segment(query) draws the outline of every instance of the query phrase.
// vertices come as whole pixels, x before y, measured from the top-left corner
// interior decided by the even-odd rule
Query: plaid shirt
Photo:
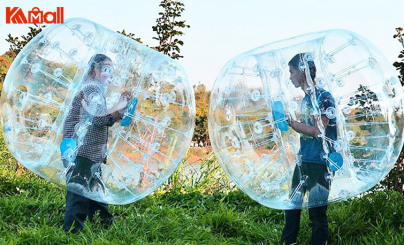
[[[79,91],[74,98],[69,112],[65,120],[63,128],[63,138],[73,138],[76,140],[78,147],[77,156],[86,158],[96,163],[104,161],[107,148],[108,132],[108,127],[113,125],[115,122],[111,114],[107,113],[106,101],[103,89],[102,84],[90,79],[89,80],[85,80]]]

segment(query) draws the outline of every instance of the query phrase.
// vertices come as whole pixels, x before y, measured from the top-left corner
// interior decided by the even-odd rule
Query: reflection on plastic
[[[114,204],[124,204],[133,202],[151,193],[171,175],[185,155],[192,137],[195,117],[195,104],[192,87],[183,68],[178,62],[124,36],[85,19],[69,19],[63,24],[49,26],[28,43],[15,59],[7,74],[1,97],[1,116],[3,136],[10,151],[16,159],[26,167],[41,176],[59,185],[67,185],[68,190],[98,201]],[[78,161],[79,157],[91,160],[92,164],[88,165],[88,161]]]
[[[354,33],[343,30],[331,30],[301,36],[269,44],[241,54],[229,61],[218,76],[212,90],[209,112],[209,132],[213,148],[224,170],[238,186],[251,197],[265,206],[280,209],[293,209],[320,206],[339,201],[355,196],[371,188],[387,175],[397,159],[403,145],[403,91],[394,69],[380,52],[364,38]],[[316,137],[300,132],[288,125],[288,120],[315,127],[320,131]]]

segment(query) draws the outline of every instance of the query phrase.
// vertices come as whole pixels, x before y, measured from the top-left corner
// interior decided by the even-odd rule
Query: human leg
[[[76,233],[80,231],[83,227],[83,225],[88,213],[89,204],[91,200],[89,199],[69,191],[67,191],[66,196],[66,207],[64,221],[63,229],[67,232],[71,230],[71,232]]]
[[[282,234],[281,238],[281,242],[284,244],[291,244],[296,243],[300,226],[301,209],[296,209],[294,210],[285,210],[285,225]]]
[[[307,164],[309,171],[308,180],[309,202],[309,206],[313,206],[309,210],[309,217],[312,223],[312,244],[325,244],[328,239],[328,226],[327,211],[327,207],[329,192],[330,183],[327,179],[328,171],[326,164],[308,163]]]
[[[99,202],[92,200],[91,199],[91,203],[90,203],[88,215],[90,220],[93,220],[93,218],[96,212],[99,211],[100,218],[101,220],[101,224],[102,224],[106,227],[110,226],[112,224],[113,220],[112,218],[113,218],[112,214],[109,211],[108,204]]]
[[[91,176],[91,168],[94,163],[90,160],[86,158],[81,157],[77,156],[79,157],[76,157],[74,166],[69,170],[69,175],[70,177],[67,182],[67,185],[70,186],[75,189],[79,188],[80,185],[82,189],[83,188],[88,188],[88,182]]]
[[[296,166],[292,178],[292,184],[291,193],[289,198],[293,206],[298,209],[289,210],[285,210],[285,225],[282,233],[281,240],[282,244],[291,244],[296,243],[299,231],[300,226],[301,208],[300,210],[303,199],[303,196],[305,192],[305,185],[302,181],[302,174],[300,166]]]
[[[63,228],[67,233],[71,228],[71,232],[75,233],[79,231],[83,228],[84,222],[88,215],[89,211],[89,207],[92,200],[70,191],[71,190],[80,190],[80,188],[87,188],[88,184],[88,179],[90,175],[90,170],[92,163],[90,160],[82,157],[76,157],[74,167],[69,169],[68,174],[70,177],[67,182],[68,189],[66,195],[66,206],[64,222]]]
[[[317,207],[311,208],[309,210],[309,217],[312,223],[312,244],[315,245],[319,245],[326,244],[326,243],[328,239],[328,226],[327,213],[326,215],[327,210],[327,206],[319,206],[321,207]]]

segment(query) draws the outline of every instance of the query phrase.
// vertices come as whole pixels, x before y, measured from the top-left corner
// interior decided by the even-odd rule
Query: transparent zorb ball
[[[272,43],[238,55],[226,64],[217,78],[212,91],[209,112],[209,132],[213,148],[224,170],[237,185],[241,189],[252,198],[265,206],[278,209],[293,209],[320,206],[339,201],[355,196],[371,188],[387,175],[394,165],[402,148],[403,140],[403,92],[395,71],[386,59],[374,46],[361,36],[345,30],[331,30],[301,36]],[[302,128],[307,126],[319,129],[313,134]]]
[[[195,105],[192,87],[184,70],[178,62],[124,36],[85,19],[71,19],[62,24],[48,27],[27,44],[14,61],[8,72],[4,83],[1,100],[1,117],[3,136],[10,151],[17,160],[33,172],[59,185],[67,185],[68,190],[98,201],[114,204],[126,204],[137,200],[152,192],[171,175],[185,155],[192,137],[195,117]]]

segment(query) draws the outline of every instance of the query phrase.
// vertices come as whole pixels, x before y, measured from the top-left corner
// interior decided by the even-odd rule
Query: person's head
[[[94,80],[104,83],[111,79],[113,75],[114,70],[113,66],[112,61],[109,57],[103,54],[96,54],[90,59],[89,64],[89,68],[87,76],[90,77]]]
[[[310,74],[313,83],[316,75],[316,68],[314,62],[315,61],[308,60],[310,61],[305,61],[305,57],[306,53],[299,53],[294,56],[289,62],[290,79],[294,85],[295,87],[299,87],[303,88],[308,85],[307,84],[305,72],[306,70],[306,66],[308,66]]]

